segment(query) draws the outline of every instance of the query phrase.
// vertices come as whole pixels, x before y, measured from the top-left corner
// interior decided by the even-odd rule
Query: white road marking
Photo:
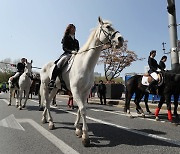
[[[31,119],[18,119],[17,118],[18,122],[23,123],[28,123],[30,124],[40,133],[52,143],[60,150],[65,154],[80,154],[64,142],[48,131],[33,120]]]
[[[89,109],[96,112],[102,112],[114,114],[119,115],[125,116],[129,117],[129,115],[121,111],[109,111],[97,109]],[[152,121],[156,122],[158,121],[154,119],[149,119],[146,117],[149,117],[149,115],[145,115],[146,118],[142,118],[141,115],[140,115],[135,112],[131,112],[131,115],[135,117],[138,117],[140,119]],[[164,123],[167,121],[161,120],[157,122],[159,122]]]
[[[104,124],[115,127],[128,131],[132,133],[134,133],[148,137],[155,139],[156,139],[167,142],[168,143],[180,146],[180,141],[173,140],[169,138],[164,137],[156,135],[143,132],[139,131],[123,126],[108,122],[98,119],[87,116],[86,118],[90,120],[95,121],[95,122]],[[52,105],[52,108],[56,108],[58,110],[63,111],[74,115],[78,115],[77,114],[71,111],[66,110],[57,108],[58,107],[53,107]]]
[[[9,101],[5,99],[1,99],[7,104],[9,104]]]
[[[94,121],[98,123],[100,123],[115,127],[128,131],[132,133],[134,133],[148,137],[155,139],[156,139],[167,142],[168,143],[180,146],[180,141],[172,140],[172,139],[159,136],[158,135],[150,134],[143,132],[135,130],[132,129],[127,127],[123,126],[108,122],[98,119],[87,116],[85,117],[88,119]],[[69,113],[73,115],[76,115],[77,117],[77,114],[71,111],[70,111],[63,109],[58,108],[53,106],[51,106],[51,107],[56,109],[62,111]],[[34,101],[34,102],[39,103],[38,101]],[[46,133],[50,133],[46,130],[44,130],[48,132]],[[55,138],[57,137],[55,136],[54,136]],[[41,127],[40,124],[39,126]],[[39,132],[41,133],[40,130]],[[45,137],[47,138],[46,135]]]
[[[25,129],[18,123],[13,114],[9,115],[9,116],[5,118],[0,121],[0,126],[10,128],[21,130],[25,131]]]
[[[48,131],[33,120],[31,119],[15,119],[14,115],[11,115],[6,118],[0,121],[0,126],[13,128],[18,129],[24,130],[25,132],[24,128],[18,123],[27,123],[31,124],[34,128],[46,138],[60,150],[65,154],[79,154],[79,152],[78,152],[72,148],[64,142]],[[8,104],[10,103],[7,100],[3,99],[3,101],[7,103]],[[33,99],[34,102],[39,103],[38,101],[34,101]]]

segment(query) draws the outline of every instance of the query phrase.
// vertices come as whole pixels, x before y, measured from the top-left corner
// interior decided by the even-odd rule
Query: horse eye
[[[105,27],[108,29],[112,28],[108,25],[108,26]]]

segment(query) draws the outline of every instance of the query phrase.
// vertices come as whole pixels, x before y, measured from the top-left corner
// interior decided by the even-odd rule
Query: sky
[[[96,27],[98,22],[98,15],[103,19],[111,21],[116,30],[120,31],[126,41],[128,39],[128,49],[133,51],[137,54],[139,58],[146,58],[145,60],[133,62],[129,67],[124,70],[120,75],[124,78],[125,73],[144,73],[150,51],[154,49],[158,51],[155,60],[159,61],[164,54],[162,48],[162,42],[166,42],[165,46],[167,53],[170,49],[168,23],[167,0],[0,0],[0,60],[10,58],[13,60],[25,57],[29,60],[33,59],[33,67],[41,67],[51,61],[55,61],[63,52],[61,42],[66,27],[69,23],[73,23],[76,27],[76,37],[79,41],[81,48],[87,40],[92,29]],[[180,23],[180,0],[175,0],[176,4],[176,13],[177,23]],[[104,74],[104,70],[102,65],[97,65],[94,71]],[[166,63],[168,69],[172,68],[171,67],[170,55],[168,53],[168,59]],[[178,37],[180,33],[180,25],[178,28]]]

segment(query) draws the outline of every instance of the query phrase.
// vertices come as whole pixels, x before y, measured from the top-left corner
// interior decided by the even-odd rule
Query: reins
[[[112,35],[103,29],[101,25],[100,29],[101,27],[99,35],[99,39],[100,37],[101,32],[103,32],[105,36],[108,40],[108,42],[106,43],[104,43],[99,40],[101,43],[101,44],[96,46],[92,48],[90,48],[86,50],[74,53],[71,53],[75,55],[77,54],[81,54],[88,51],[92,49],[95,49],[101,47],[105,45],[111,45],[109,47],[102,50],[102,51],[108,49],[112,47],[112,39],[115,37],[116,33],[119,33],[119,31],[115,31]]]

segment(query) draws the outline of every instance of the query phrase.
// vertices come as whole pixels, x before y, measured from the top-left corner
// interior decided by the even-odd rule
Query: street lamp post
[[[167,0],[168,5],[167,8],[168,11],[169,25],[168,25],[170,37],[170,42],[171,50],[170,48],[171,58],[171,68],[174,69],[178,68],[179,64],[179,59],[180,55],[178,54],[177,47],[177,31],[176,16],[175,4],[175,0]]]

